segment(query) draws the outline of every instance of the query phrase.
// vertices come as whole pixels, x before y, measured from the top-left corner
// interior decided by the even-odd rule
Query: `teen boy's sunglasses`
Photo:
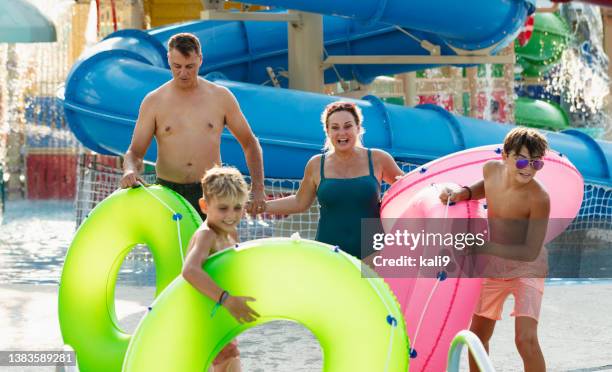
[[[544,161],[542,160],[536,159],[532,160],[526,159],[517,159],[515,164],[517,169],[523,169],[530,165],[534,170],[538,170],[542,169],[544,165]]]

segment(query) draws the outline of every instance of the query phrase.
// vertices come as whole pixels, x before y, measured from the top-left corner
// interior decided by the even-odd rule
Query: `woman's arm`
[[[315,176],[317,168],[317,162],[320,162],[320,154],[310,159],[305,168],[304,177],[301,182],[298,190],[295,195],[267,201],[265,211],[267,213],[284,215],[285,214],[291,214],[303,212],[311,206],[316,196],[316,189]]]
[[[391,155],[383,150],[376,149],[372,151],[375,158],[375,162],[379,165],[382,172],[381,176],[381,180],[385,182],[390,185],[394,183],[398,178],[404,175],[404,173],[397,164]]]

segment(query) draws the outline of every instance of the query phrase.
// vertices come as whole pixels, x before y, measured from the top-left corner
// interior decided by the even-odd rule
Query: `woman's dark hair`
[[[354,118],[355,122],[359,129],[358,145],[363,147],[362,140],[365,130],[362,124],[363,122],[363,117],[362,112],[358,105],[354,103],[346,101],[337,101],[331,103],[326,106],[321,115],[321,121],[323,125],[324,132],[326,133],[326,141],[324,147],[324,152],[330,152],[333,148],[332,144],[327,134],[328,119],[333,114],[340,111],[345,111],[350,113]]]

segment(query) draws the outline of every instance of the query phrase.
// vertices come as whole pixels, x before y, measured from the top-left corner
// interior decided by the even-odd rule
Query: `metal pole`
[[[454,67],[451,71],[451,90],[453,97],[453,110],[455,114],[461,115],[465,115],[464,108],[463,96],[464,90],[464,86],[463,69]]]
[[[478,67],[466,67],[466,72],[468,83],[468,87],[470,99],[469,104],[469,117],[478,117],[478,77],[477,79]]]
[[[418,103],[417,88],[417,81],[416,72],[405,73],[400,75],[403,84],[404,100],[404,106],[414,106]]]
[[[322,16],[318,14],[303,12],[297,12],[290,10],[289,14],[299,14],[301,22],[292,22],[288,24],[288,44],[289,88],[294,89],[319,93],[324,91],[322,64],[323,50],[323,35]]]
[[[506,91],[506,122],[511,123],[515,123],[515,119],[514,80],[514,70],[515,64],[507,64],[503,66],[504,74],[504,80]],[[505,55],[511,55],[515,60],[515,55],[513,43],[508,46],[501,53]]]

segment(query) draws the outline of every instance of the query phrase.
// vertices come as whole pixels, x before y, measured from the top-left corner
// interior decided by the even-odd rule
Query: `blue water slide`
[[[288,63],[287,40],[287,23],[281,22],[232,21],[199,21],[150,30],[146,32],[165,47],[169,38],[177,32],[189,32],[194,34],[201,40],[204,63],[199,73],[220,72],[231,80],[261,84],[269,82],[269,78],[266,68],[271,66],[276,73],[286,71]],[[440,46],[442,55],[457,55],[439,35],[413,30],[407,30],[398,26],[378,24],[368,25],[356,20],[330,16],[323,16],[323,24],[324,54],[329,55],[429,55],[428,51],[421,46],[419,40],[424,40]],[[337,65],[325,71],[324,78],[326,83],[333,83],[340,79],[349,80],[355,79],[363,83],[370,83],[376,76],[424,69],[437,66],[431,65]],[[283,87],[287,87],[287,79],[280,74],[279,79]],[[121,34],[112,34],[110,38],[121,37]]]
[[[169,70],[126,58],[105,58],[101,56],[94,67],[71,87],[78,93],[80,102],[66,99],[65,105],[69,121],[78,137],[86,146],[107,154],[123,154],[127,150],[140,103],[145,94],[170,79]],[[325,137],[319,119],[322,107],[338,98],[329,96],[292,90],[267,87],[218,79],[216,83],[231,89],[263,147],[265,173],[267,177],[289,178],[302,178],[304,165],[311,156],[320,152]],[[466,148],[501,142],[511,126],[453,115],[436,106],[428,105],[412,108],[386,104],[374,96],[369,96],[357,101],[364,112],[365,145],[387,150],[398,160],[420,163]],[[590,182],[611,184],[612,143],[595,141],[579,132],[548,134],[552,147],[570,158]],[[240,146],[229,133],[223,132],[221,145],[223,162],[235,165],[243,172],[248,172]],[[152,146],[145,159],[153,163],[156,158],[156,146]],[[66,90],[67,97],[74,94]]]
[[[257,0],[256,4],[294,9],[308,12],[347,17],[368,25],[384,24],[395,25],[438,35],[454,47],[469,50],[479,50],[499,44],[498,49],[508,44],[515,38],[510,36],[519,31],[527,15],[535,11],[536,0],[470,0],[464,1],[442,0],[411,1],[401,0],[336,0],[332,1],[314,0]]]
[[[69,125],[79,140],[90,149],[103,154],[124,154],[128,147],[140,104],[145,95],[171,78],[167,65],[165,43],[170,35],[179,32],[195,32],[203,41],[205,58],[203,72],[222,72],[228,79],[208,76],[233,91],[263,148],[266,177],[301,178],[306,161],[321,150],[324,138],[319,118],[324,105],[338,98],[323,95],[237,82],[241,80],[260,84],[268,80],[264,67],[287,68],[286,24],[273,22],[228,22],[214,21],[189,23],[148,31],[127,30],[115,33],[89,50],[73,67],[66,83],[64,103]],[[421,163],[470,147],[500,142],[511,126],[452,115],[435,105],[412,108],[384,104],[377,97],[370,97],[357,101],[364,110],[366,131],[365,145],[387,150],[398,160]],[[325,16],[325,50],[345,54],[414,54],[412,46],[424,53],[420,46],[396,27],[378,24],[368,25],[360,21]],[[593,140],[575,131],[559,134],[549,133],[550,144],[573,161],[589,182],[612,185],[612,143]],[[339,75],[346,79],[358,78],[366,80],[381,74],[408,71],[416,66],[339,66],[338,73],[326,74],[326,81],[334,81]],[[222,156],[224,162],[236,165],[243,172],[248,173],[240,147],[228,132],[222,134]],[[423,31],[410,31],[431,40],[438,40],[446,53],[452,53],[440,37]],[[154,142],[145,158],[152,163],[156,160],[156,146]],[[496,1],[486,0],[486,3],[502,3],[502,7],[521,2],[512,0]],[[461,18],[443,21],[460,28]],[[485,19],[491,18],[483,13],[479,16]],[[457,38],[467,38],[457,33]]]

